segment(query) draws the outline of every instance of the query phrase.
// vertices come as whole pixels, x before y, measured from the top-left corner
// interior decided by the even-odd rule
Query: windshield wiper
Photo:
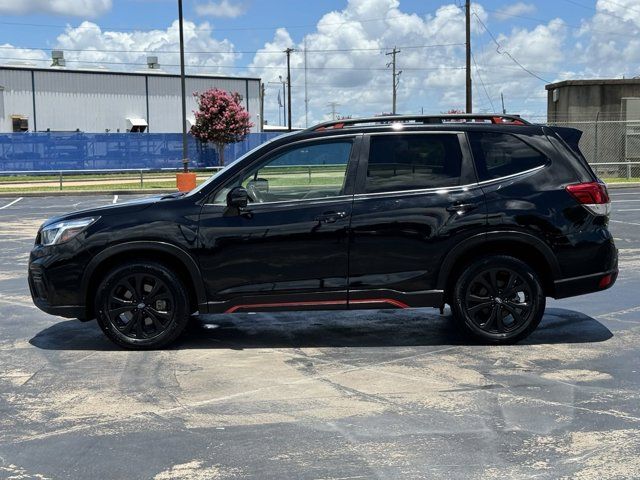
[[[160,199],[162,200],[172,198],[177,198],[185,195],[188,192],[184,192],[180,191],[181,192],[175,192],[161,196]]]

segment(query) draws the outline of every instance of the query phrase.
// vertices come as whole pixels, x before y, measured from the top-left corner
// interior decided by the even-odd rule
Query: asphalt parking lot
[[[193,328],[180,343],[168,351],[130,352],[120,350],[105,339],[97,325],[48,316],[32,306],[26,279],[27,260],[36,230],[45,218],[64,212],[124,200],[111,197],[0,198],[0,479],[288,479],[549,478],[611,479],[640,477],[640,198],[640,188],[612,190],[611,228],[620,249],[620,276],[614,289],[589,296],[549,302],[543,323],[532,336],[518,346],[496,347],[465,344],[456,334],[448,316],[429,310],[224,315],[205,319],[209,328]]]

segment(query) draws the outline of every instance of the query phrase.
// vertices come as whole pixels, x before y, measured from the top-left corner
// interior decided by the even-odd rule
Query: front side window
[[[543,165],[547,162],[547,158],[541,153],[514,135],[503,133],[492,133],[470,132],[469,137],[475,162],[477,167],[479,177],[481,181],[494,179],[522,172]]]
[[[375,136],[371,137],[366,183],[366,193],[386,192],[455,186],[460,185],[462,154],[457,134],[395,134]]]
[[[259,203],[322,198],[337,196],[343,194],[347,168],[352,146],[352,140],[341,140],[316,143],[308,143],[295,146],[280,152],[259,163],[231,181],[215,195],[213,204],[226,204],[226,194],[233,188],[240,185],[247,189],[251,202]]]

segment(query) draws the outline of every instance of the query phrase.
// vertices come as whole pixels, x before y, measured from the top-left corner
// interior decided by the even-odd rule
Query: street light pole
[[[287,56],[287,111],[288,131],[292,131],[291,106],[291,82],[290,59],[290,55],[294,50],[291,48],[286,48],[285,52]]]
[[[186,89],[185,72],[184,49],[183,18],[182,0],[178,0],[179,26],[180,59],[181,94],[182,112],[182,137],[183,163],[184,173],[188,172],[188,147],[187,130],[186,107]]]
[[[465,44],[466,56],[466,103],[466,113],[472,113],[472,89],[471,66],[471,23],[470,0],[466,0],[465,5],[465,22],[466,20],[465,28],[466,40]]]

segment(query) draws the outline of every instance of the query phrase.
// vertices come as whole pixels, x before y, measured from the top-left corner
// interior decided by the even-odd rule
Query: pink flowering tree
[[[224,165],[224,150],[226,145],[242,141],[246,136],[253,125],[250,121],[250,115],[241,105],[242,97],[237,93],[230,93],[214,88],[202,93],[194,93],[198,104],[198,111],[194,111],[196,124],[191,127],[191,133],[203,143],[213,143],[217,149],[220,167]]]

